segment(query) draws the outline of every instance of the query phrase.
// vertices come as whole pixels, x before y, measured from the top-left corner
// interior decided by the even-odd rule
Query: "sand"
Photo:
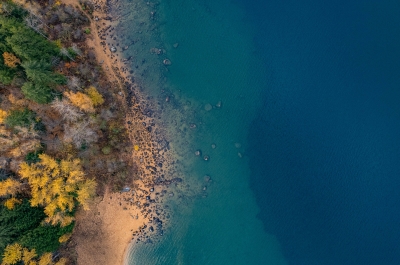
[[[77,244],[76,249],[78,257],[78,264],[86,265],[95,264],[114,264],[123,264],[124,259],[124,255],[132,238],[132,233],[139,230],[140,226],[147,222],[139,210],[134,207],[129,208],[124,206],[125,200],[131,199],[130,192],[118,194],[106,192],[103,198],[98,198],[93,202],[89,211],[79,211],[76,217],[77,221],[74,233],[74,239]]]

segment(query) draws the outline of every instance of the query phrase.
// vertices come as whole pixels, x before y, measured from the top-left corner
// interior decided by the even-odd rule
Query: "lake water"
[[[400,264],[400,136],[400,1],[320,1],[202,0],[132,1],[124,0],[121,11],[123,15],[118,31],[128,37],[133,43],[125,53],[134,57],[131,67],[136,81],[153,102],[161,109],[171,147],[178,155],[182,170],[178,175],[184,177],[187,186],[180,199],[169,203],[171,214],[169,226],[159,242],[151,244],[138,243],[128,255],[131,264]],[[205,182],[204,175],[211,176],[212,182]],[[163,65],[164,58],[170,60],[172,65]],[[201,158],[194,155],[195,150],[201,150]],[[209,162],[202,159],[203,155],[209,156]]]

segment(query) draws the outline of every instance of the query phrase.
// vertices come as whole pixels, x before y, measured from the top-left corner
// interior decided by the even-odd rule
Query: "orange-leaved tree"
[[[86,112],[92,113],[95,112],[94,105],[92,101],[89,96],[83,93],[79,92],[75,93],[71,92],[65,92],[64,94],[72,103],[74,105],[80,109]]]
[[[71,214],[77,201],[86,209],[88,208],[88,200],[95,194],[96,182],[91,179],[85,179],[81,164],[79,159],[57,161],[44,153],[39,156],[40,161],[32,164],[22,163],[20,167],[19,173],[22,179],[27,179],[31,189],[31,198],[30,202],[31,206],[43,206],[45,214],[47,215],[46,221],[54,225],[59,224],[62,226],[68,226],[74,219]]]
[[[19,58],[18,58],[13,54],[8,52],[4,52],[3,54],[4,62],[5,65],[11,68],[16,68],[18,63],[19,65],[21,62]]]

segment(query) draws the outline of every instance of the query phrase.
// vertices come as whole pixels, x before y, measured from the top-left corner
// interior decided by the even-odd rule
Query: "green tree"
[[[21,88],[22,92],[26,98],[34,101],[38,103],[43,104],[49,103],[54,99],[56,94],[54,90],[48,86],[43,84],[35,84],[31,82],[26,82]]]
[[[5,124],[11,127],[20,126],[29,128],[31,124],[35,123],[36,121],[35,120],[36,116],[34,112],[26,108],[25,108],[21,110],[12,110],[6,118],[5,120]]]

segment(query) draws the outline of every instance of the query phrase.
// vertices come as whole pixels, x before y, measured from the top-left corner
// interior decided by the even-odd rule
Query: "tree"
[[[4,52],[3,54],[4,62],[5,65],[11,68],[16,68],[18,63],[19,64],[20,64],[20,60],[13,54],[8,52]]]
[[[0,181],[0,196],[7,196],[12,195],[10,196],[15,196],[20,189],[21,185],[21,183],[20,182],[16,180],[11,178],[7,178],[6,180]]]
[[[67,80],[64,76],[58,73],[53,72],[51,68],[51,64],[43,60],[38,61],[28,61],[21,64],[24,68],[27,76],[30,81],[36,84],[42,84],[50,87],[54,87],[55,85],[59,85],[66,84]]]
[[[73,222],[73,218],[71,214],[75,206],[75,202],[79,202],[85,206],[87,201],[94,193],[91,187],[96,184],[92,184],[91,180],[85,180],[81,165],[79,159],[69,160],[62,160],[58,163],[56,160],[45,154],[40,154],[39,157],[41,161],[30,165],[24,162],[20,167],[19,173],[22,179],[27,179],[31,189],[32,198],[30,202],[32,206],[43,206],[45,214],[47,215],[46,221],[54,225],[59,224],[66,226]],[[89,191],[89,197],[85,194]]]
[[[45,104],[50,102],[54,99],[55,95],[54,90],[49,87],[49,86],[42,84],[35,84],[31,82],[26,82],[21,88],[21,89],[23,93],[26,98],[34,101],[40,104]]]
[[[8,114],[7,111],[5,111],[1,109],[0,110],[0,123],[4,123],[6,118],[7,118]]]
[[[65,92],[64,94],[72,103],[74,105],[80,109],[86,112],[92,113],[95,112],[94,105],[90,97],[80,92],[75,93],[71,92]]]
[[[69,122],[75,122],[81,118],[83,117],[83,113],[79,111],[76,107],[71,104],[68,99],[64,98],[62,100],[56,99],[51,103],[51,106],[58,112],[59,112],[63,119]]]
[[[103,96],[99,93],[95,87],[92,86],[88,88],[86,92],[89,97],[92,101],[94,106],[97,106],[103,104],[104,102]]]
[[[4,204],[5,205],[7,209],[12,210],[15,208],[15,205],[19,204],[23,201],[22,200],[15,198],[10,198],[6,200]]]
[[[5,120],[5,124],[11,127],[22,126],[20,127],[25,127],[29,128],[31,124],[35,123],[36,114],[32,111],[26,108],[23,109],[13,110],[12,109],[8,115]]]
[[[22,258],[22,247],[20,244],[16,243],[7,246],[3,255],[3,260],[2,265],[10,265],[17,264]]]
[[[86,121],[82,121],[82,122],[77,123],[70,125],[72,124],[65,124],[64,127],[64,141],[68,142],[72,142],[77,148],[79,148],[84,144],[89,144],[93,142],[97,141],[98,136],[95,131],[94,131],[90,128],[90,124]]]

